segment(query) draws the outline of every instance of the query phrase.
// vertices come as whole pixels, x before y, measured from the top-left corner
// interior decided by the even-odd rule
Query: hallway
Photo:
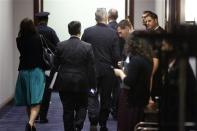
[[[25,111],[25,107],[21,107],[11,106],[12,107],[7,107],[3,109],[4,110],[0,112],[0,131],[24,131],[25,129],[25,125],[27,120],[27,116]],[[51,102],[48,115],[49,123],[47,124],[36,124],[37,130],[38,131],[63,131],[62,111],[62,107],[61,102],[60,102],[58,93],[53,93],[52,96]],[[110,117],[108,121],[108,123],[109,131],[116,131],[116,121],[115,121]],[[83,130],[81,131],[89,131],[89,123],[88,119],[86,119]]]

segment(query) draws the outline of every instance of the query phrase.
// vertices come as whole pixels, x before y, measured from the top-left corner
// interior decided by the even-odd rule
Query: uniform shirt
[[[53,52],[54,51],[56,46],[57,46],[58,41],[59,43],[59,38],[57,36],[56,32],[50,27],[43,23],[42,23],[38,25],[37,28],[39,33],[43,35],[46,39],[50,41],[51,44],[49,44],[50,50],[51,48]]]

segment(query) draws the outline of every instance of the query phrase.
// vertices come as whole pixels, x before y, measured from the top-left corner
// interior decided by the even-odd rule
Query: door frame
[[[179,25],[181,22],[181,0],[165,0],[165,28],[168,32],[172,31],[172,29],[175,25]]]
[[[43,0],[33,0],[33,6],[34,12],[33,10],[34,22],[35,20],[35,14],[39,12],[43,11]]]
[[[125,19],[129,19],[132,24],[134,24],[134,0],[125,0]]]

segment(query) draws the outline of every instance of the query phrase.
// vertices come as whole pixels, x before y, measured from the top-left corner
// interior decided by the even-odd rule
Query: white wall
[[[197,24],[196,20],[197,22],[197,12],[196,14],[197,10],[197,9],[195,5],[197,5],[197,1],[195,0],[185,0],[185,20],[188,21],[195,21]]]
[[[13,84],[14,79],[13,74],[13,36],[12,30],[13,26],[12,21],[13,21],[12,17],[13,15],[13,11],[12,0],[1,0],[0,3],[0,44],[0,85],[0,105],[6,101],[12,96],[13,92],[13,88],[14,82]]]
[[[159,25],[164,28],[165,28],[165,0],[155,0],[155,12],[158,16]]]
[[[134,27],[137,31],[138,29],[141,30],[146,28],[142,25],[142,14],[144,10],[149,10],[155,12],[155,0],[135,0],[134,3]]]
[[[18,60],[18,52],[16,48],[15,38],[18,31],[18,26],[22,18],[28,16],[32,17],[33,15],[33,0],[0,0],[0,108],[12,98],[13,98],[17,74]]]
[[[134,3],[134,28],[137,30],[142,30],[146,28],[142,25],[142,18],[141,18],[143,11],[148,10],[155,12],[158,16],[159,24],[160,26],[164,27],[165,23],[164,21],[165,17],[165,0],[135,0]]]
[[[118,9],[119,13],[119,16],[118,21],[124,19],[125,5],[125,4],[124,0],[45,0],[44,3],[44,11],[47,11],[51,13],[49,17],[49,26],[50,26],[55,29],[60,40],[64,40],[69,38],[69,36],[67,28],[68,23],[73,20],[77,20],[81,22],[82,26],[82,34],[84,29],[90,26],[95,25],[95,19],[94,14],[97,8],[103,7],[107,9],[107,12],[110,8],[114,8]]]

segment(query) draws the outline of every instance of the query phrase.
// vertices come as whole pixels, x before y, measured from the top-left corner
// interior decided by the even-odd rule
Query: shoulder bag
[[[50,70],[54,65],[54,54],[50,48],[49,47],[47,43],[46,37],[45,39],[43,35],[40,35],[41,43],[42,43],[43,53],[43,59],[45,66],[46,70]]]

